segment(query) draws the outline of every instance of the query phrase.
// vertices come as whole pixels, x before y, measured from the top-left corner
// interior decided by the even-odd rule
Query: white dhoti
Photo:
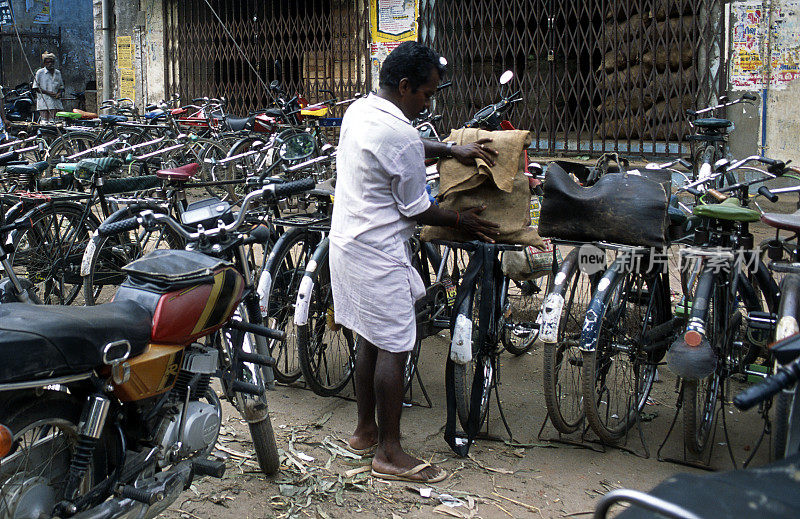
[[[412,350],[416,339],[416,319],[414,303],[425,294],[425,287],[419,274],[411,264],[408,248],[404,244],[392,253],[380,250],[353,239],[331,232],[329,260],[336,322],[350,329],[380,349],[391,352],[404,352]]]

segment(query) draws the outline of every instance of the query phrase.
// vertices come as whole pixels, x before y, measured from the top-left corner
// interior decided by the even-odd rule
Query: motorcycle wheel
[[[75,454],[78,441],[78,428],[82,407],[76,398],[61,392],[47,390],[42,396],[9,406],[0,416],[0,422],[7,426],[13,435],[13,445],[11,453],[4,458],[0,472],[0,517],[12,519],[32,517],[48,517],[54,514],[55,506],[64,499],[65,487],[71,461]],[[84,494],[97,482],[103,480],[109,472],[106,442],[101,440],[96,447],[92,460],[79,487],[79,494]]]

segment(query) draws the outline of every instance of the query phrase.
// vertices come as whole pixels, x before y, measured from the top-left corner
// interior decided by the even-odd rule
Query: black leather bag
[[[584,188],[577,184],[564,169],[556,164],[549,164],[547,171],[539,223],[540,236],[572,241],[586,242],[603,241],[637,246],[662,247],[668,243],[668,206],[671,189],[671,177],[668,171],[650,170],[604,174],[590,187]]]

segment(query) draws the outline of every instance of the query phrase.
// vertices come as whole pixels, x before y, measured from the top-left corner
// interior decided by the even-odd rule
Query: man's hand
[[[453,146],[452,151],[452,156],[461,163],[467,165],[475,165],[477,159],[481,159],[491,166],[494,166],[494,159],[498,154],[498,152],[486,144],[492,142],[492,138],[483,138],[473,143],[457,146]]]
[[[484,205],[479,207],[475,207],[462,211],[458,213],[458,219],[457,228],[468,232],[478,237],[483,241],[491,243],[495,242],[494,237],[499,236],[499,225],[477,217],[487,207]]]

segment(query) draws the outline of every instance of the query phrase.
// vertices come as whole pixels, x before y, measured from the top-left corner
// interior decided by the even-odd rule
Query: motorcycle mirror
[[[499,81],[501,85],[505,85],[510,82],[513,78],[514,77],[514,73],[510,70],[506,70],[500,77]]]
[[[660,169],[660,165],[656,163],[648,163],[645,167],[645,169],[650,170],[658,170]]]
[[[270,84],[270,89],[274,91],[278,91],[280,88],[280,84],[279,80],[273,80]]]
[[[290,161],[301,160],[306,158],[313,154],[315,147],[314,137],[306,133],[299,133],[288,138],[279,148],[279,157],[285,161]]]
[[[275,74],[278,78],[282,77],[282,67],[280,61],[276,59],[274,63],[275,73]]]
[[[448,63],[447,59],[440,55],[439,62],[442,67],[446,67],[448,64]]]

